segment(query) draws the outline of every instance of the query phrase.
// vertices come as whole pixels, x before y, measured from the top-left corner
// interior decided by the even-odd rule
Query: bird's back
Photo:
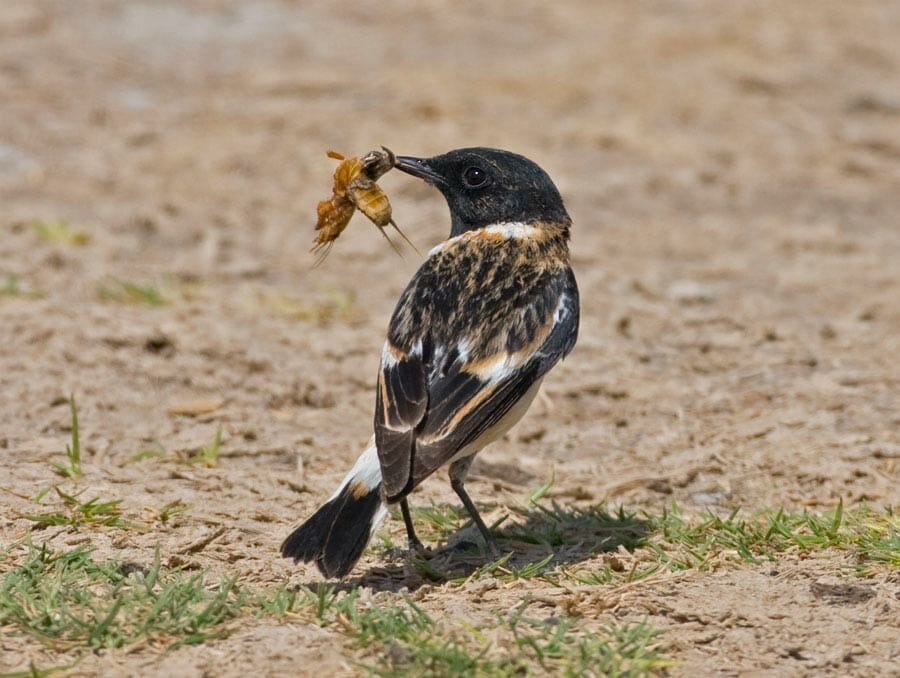
[[[578,293],[568,260],[566,224],[502,224],[464,233],[434,248],[401,297],[390,322],[376,405],[375,429],[388,498],[406,493],[499,421],[559,359],[570,351],[577,335]]]

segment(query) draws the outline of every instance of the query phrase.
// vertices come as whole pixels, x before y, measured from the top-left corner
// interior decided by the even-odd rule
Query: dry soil
[[[258,585],[317,582],[317,571],[278,559],[277,547],[287,531],[328,495],[370,436],[375,373],[389,313],[420,259],[413,251],[399,259],[359,216],[320,269],[309,267],[315,205],[330,189],[329,148],[358,154],[383,144],[403,154],[429,155],[472,144],[507,148],[530,156],[555,177],[574,219],[573,259],[583,301],[580,344],[545,381],[544,395],[519,427],[483,454],[473,470],[470,491],[494,519],[552,476],[552,497],[569,505],[608,503],[657,513],[674,500],[690,512],[850,506],[898,504],[900,490],[900,2],[463,2],[61,1],[0,3],[0,283],[19,294],[0,294],[0,541],[7,543],[30,532],[28,498],[57,479],[49,466],[69,438],[68,395],[78,398],[90,492],[124,499],[125,513],[139,517],[179,499],[190,509],[148,533],[108,531],[91,538],[99,554],[147,562],[156,543],[169,563],[202,567]],[[850,577],[843,554],[660,578],[620,593],[613,603],[581,611],[610,619],[642,619],[665,631],[675,675],[889,675],[900,663],[900,584],[894,574],[853,581],[875,594],[849,599],[819,594]],[[77,668],[86,673],[177,676],[352,672],[352,658],[335,630],[265,622],[218,642],[161,654],[146,651],[88,657]],[[383,179],[399,223],[424,252],[449,231],[446,207],[435,190],[394,172]],[[542,590],[542,582],[486,591],[416,582],[412,574],[393,585],[410,587],[428,612],[478,619]],[[209,470],[133,456],[149,448],[190,455],[222,427],[221,464]],[[7,639],[0,670],[20,670],[58,660],[39,646]],[[116,301],[121,281],[156,287],[166,305]],[[442,474],[413,495],[413,503],[455,501]],[[64,548],[85,536],[53,527],[33,536]],[[355,573],[376,589],[382,557],[369,553]]]

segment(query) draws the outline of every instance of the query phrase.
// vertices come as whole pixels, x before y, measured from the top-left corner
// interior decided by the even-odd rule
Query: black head
[[[570,220],[558,190],[548,175],[537,165],[523,156],[497,149],[476,147],[456,150],[427,159],[398,155],[396,166],[400,170],[423,179],[440,190],[449,204],[452,222],[451,237],[463,232],[499,223],[520,222],[524,223],[545,222],[568,225]]]

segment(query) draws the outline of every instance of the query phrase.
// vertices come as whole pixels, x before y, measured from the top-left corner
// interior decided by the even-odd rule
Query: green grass
[[[312,622],[337,630],[364,655],[361,666],[374,675],[509,676],[551,672],[558,675],[589,675],[600,667],[619,675],[642,675],[668,663],[660,653],[658,633],[641,624],[585,629],[574,616],[542,618],[527,614],[531,603],[524,603],[512,614],[502,615],[479,628],[464,619],[435,619],[404,594],[384,603],[362,602],[359,588],[346,595],[328,586],[295,591],[281,586],[263,593],[241,588],[232,579],[208,580],[205,574],[161,567],[159,553],[149,566],[96,559],[89,548],[82,546],[63,552],[27,543],[19,543],[6,550],[0,561],[0,631],[6,636],[27,635],[54,650],[78,654],[107,649],[172,648],[209,641],[229,635],[242,620],[267,617]]]
[[[664,636],[645,622],[602,623],[603,619],[581,617],[566,602],[583,587],[615,587],[672,572],[751,566],[780,559],[785,553],[810,554],[832,551],[839,567],[864,575],[900,566],[900,522],[891,509],[877,511],[864,506],[827,512],[777,511],[688,514],[675,504],[660,513],[630,513],[618,508],[561,506],[546,499],[546,490],[535,492],[530,506],[509,508],[503,527],[495,532],[506,555],[486,562],[483,549],[443,549],[429,559],[413,556],[410,562],[416,570],[444,584],[443,594],[469,608],[474,619],[451,604],[438,616],[403,592],[371,595],[361,587],[275,588],[259,591],[239,586],[234,580],[162,566],[158,555],[144,565],[97,559],[88,547],[57,551],[26,542],[0,552],[0,635],[28,635],[68,659],[103,649],[169,648],[212,641],[257,618],[277,618],[297,624],[317,624],[339,633],[361,670],[373,675],[396,676],[649,675],[670,667]],[[133,527],[122,517],[119,501],[82,500],[55,488],[62,508],[29,518],[39,525],[67,525],[84,534],[101,527]],[[446,540],[469,522],[458,506],[431,505],[413,511],[418,527],[433,538]],[[505,603],[473,599],[463,584],[483,578],[515,592],[522,602],[510,611]],[[167,522],[186,508],[175,501],[153,514],[153,521]],[[197,459],[217,460],[221,431]],[[558,604],[544,596],[531,600],[549,585],[564,590]],[[390,539],[384,539],[383,550],[394,549]]]
[[[169,455],[163,446],[157,443],[150,447],[142,449],[130,457],[129,462],[138,462],[147,459],[166,459]]]
[[[497,533],[501,547],[514,546],[516,550],[485,564],[483,553],[473,556],[452,550],[428,560],[414,555],[412,563],[423,576],[454,585],[489,576],[514,587],[534,578],[571,590],[573,585],[616,586],[650,578],[657,573],[745,566],[774,561],[787,552],[806,554],[832,550],[859,575],[871,574],[874,569],[900,567],[900,521],[890,508],[880,512],[862,505],[846,511],[841,503],[834,511],[819,514],[802,511],[765,511],[744,515],[739,510],[723,517],[710,512],[689,517],[676,505],[658,514],[611,511],[602,506],[582,508],[546,503],[538,496],[536,505],[514,510],[515,518]],[[591,627],[588,621],[565,614],[544,618],[532,615],[527,601],[512,615],[500,616],[492,627],[476,627],[459,620],[433,618],[407,598],[387,606],[362,606],[351,593],[343,599],[331,589],[321,588],[316,598],[317,619],[337,625],[360,647],[376,657],[364,666],[375,675],[604,675],[631,676],[659,672],[669,665],[659,633],[644,623]],[[414,517],[429,533],[446,539],[468,522],[457,506],[433,505],[414,511]],[[462,577],[452,577],[453,566],[481,559],[481,564]],[[596,561],[601,553],[600,566],[577,567],[582,560]]]
[[[83,502],[78,499],[78,495],[69,494],[57,487],[53,487],[63,504],[62,509],[39,514],[27,515],[27,519],[42,527],[57,526],[85,526],[89,525],[122,528],[134,527],[134,525],[124,520],[121,514],[121,500],[103,501],[96,497]],[[37,500],[44,498],[42,493]]]
[[[486,575],[508,582],[524,579],[531,579],[545,572],[549,564],[554,558],[553,552],[538,560],[523,563],[519,565],[509,563],[514,554],[510,552],[496,560],[485,564],[478,568],[470,575],[458,578],[454,581],[460,582],[479,578]]]
[[[40,241],[69,245],[82,246],[87,244],[90,240],[90,235],[84,231],[74,228],[66,222],[60,221],[33,220],[31,224],[32,229]]]
[[[516,542],[527,545],[540,545],[553,548],[572,543],[581,543],[592,552],[613,550],[620,545],[630,548],[642,544],[649,525],[647,518],[627,513],[622,507],[612,513],[603,505],[584,508],[567,506],[541,501],[553,483],[551,481],[528,494],[524,507],[512,507],[508,509],[513,515],[512,523],[501,529],[497,529],[512,516],[506,515],[497,520],[491,529],[501,541]],[[437,504],[433,502],[428,506],[411,506],[411,513],[419,536],[429,541],[445,541],[452,535],[472,524],[470,518],[464,507],[454,504]],[[400,520],[399,511],[394,514],[395,519]]]
[[[621,507],[612,513],[603,505],[584,508],[565,506],[553,503],[534,502],[526,509],[513,509],[518,515],[517,521],[499,532],[501,537],[529,544],[559,547],[567,544],[578,543],[591,553],[615,550],[619,545],[632,549],[642,544],[646,538],[650,523],[646,517],[628,513]]]
[[[554,580],[560,567],[573,560],[584,560],[597,553],[613,551],[620,547],[634,549],[644,543],[649,527],[649,520],[626,512],[622,509],[612,512],[601,506],[584,508],[564,506],[538,501],[529,506],[509,508],[511,514],[503,515],[490,526],[505,556],[485,563],[485,550],[479,547],[467,548],[465,542],[451,549],[440,549],[439,545],[460,530],[470,526],[468,514],[459,506],[432,504],[426,507],[412,507],[411,511],[418,531],[428,544],[437,549],[436,557],[413,556],[411,563],[420,575],[434,582],[464,581],[489,575],[505,581],[538,577]],[[382,539],[381,552],[386,555],[392,554],[393,541]],[[541,498],[546,486],[530,494],[529,501]]]
[[[45,678],[59,672],[73,668],[77,664],[79,660],[75,660],[77,661],[66,664],[43,668],[37,668],[32,661],[29,669],[25,671],[19,671],[7,673],[0,673],[0,678]]]
[[[337,321],[351,322],[357,314],[356,297],[353,291],[336,288],[326,288],[317,291],[314,295],[308,295],[302,298],[273,289],[259,290],[252,302],[255,307],[271,313],[295,320],[310,321],[326,324]]]
[[[415,524],[420,537],[429,540],[445,540],[470,522],[469,517],[463,507],[454,505],[438,505],[432,502],[430,506],[411,506],[411,514]],[[395,517],[399,520],[400,515],[398,511]]]
[[[201,466],[208,468],[213,468],[218,466],[220,462],[220,453],[224,438],[221,427],[218,427],[212,439],[205,445],[198,449],[192,450],[181,450],[170,453],[159,443],[141,450],[131,456],[128,461],[133,463],[151,459],[158,459],[162,461],[180,463]]]
[[[221,427],[218,427],[215,435],[209,443],[201,448],[197,453],[188,458],[188,462],[211,468],[218,466],[219,462],[219,453],[223,440]]]
[[[660,634],[643,623],[601,626],[589,630],[578,618],[565,615],[540,618],[529,614],[532,603],[527,598],[512,614],[502,615],[479,628],[464,619],[434,618],[404,594],[390,604],[363,603],[357,589],[345,595],[323,584],[316,591],[306,591],[307,600],[320,624],[337,628],[368,656],[361,664],[370,674],[385,676],[508,676],[547,674],[573,676],[641,676],[672,664],[662,653]]]
[[[188,506],[179,500],[176,499],[168,503],[156,512],[155,519],[165,524],[175,516],[187,512]]]
[[[841,501],[835,510],[821,514],[780,510],[761,512],[744,516],[737,509],[725,518],[710,512],[695,518],[686,517],[676,504],[652,521],[656,535],[648,544],[655,553],[660,563],[673,570],[709,569],[721,561],[756,564],[777,559],[778,554],[789,551],[805,554],[828,549],[836,549],[852,554],[855,562],[864,568],[880,562],[896,568],[900,565],[900,519],[890,508],[878,513],[864,505],[846,512]]]
[[[77,407],[74,395],[70,396],[71,424],[71,443],[66,445],[66,463],[62,464],[54,462],[52,465],[55,471],[60,475],[67,478],[77,478],[83,475],[81,464],[81,449]]]
[[[19,276],[15,275],[8,275],[5,282],[0,287],[0,296],[5,296],[29,299],[36,299],[44,296],[43,292],[32,288],[24,284]]]
[[[411,563],[419,574],[434,582],[464,581],[489,575],[507,581],[539,577],[556,584],[564,579],[587,585],[623,584],[638,581],[664,571],[709,570],[729,565],[756,564],[777,560],[781,554],[789,551],[804,554],[830,549],[842,552],[862,576],[880,566],[900,567],[900,518],[890,509],[879,512],[862,505],[846,511],[842,504],[830,512],[772,510],[746,514],[738,510],[724,516],[709,512],[689,516],[675,504],[658,514],[608,510],[605,506],[574,507],[543,501],[539,499],[527,507],[510,507],[510,515],[496,521],[506,525],[494,533],[505,556],[485,563],[484,551],[468,552],[457,549],[439,549],[433,558],[412,557]],[[468,525],[467,517],[458,506],[433,505],[412,510],[417,529],[423,527],[423,535],[434,548]],[[601,564],[586,568],[578,564],[589,559],[595,563],[598,554],[604,554]],[[383,540],[382,553],[390,553],[391,540]],[[624,558],[615,553],[623,547],[630,556]]]
[[[0,565],[6,571],[0,580],[0,628],[3,634],[25,634],[61,651],[76,649],[90,650],[157,645],[168,647],[200,643],[228,634],[230,621],[247,616],[284,616],[295,608],[298,596],[282,587],[263,594],[242,590],[230,579],[209,582],[205,574],[162,568],[158,555],[147,567],[113,561],[97,561],[88,547],[78,547],[68,551],[56,551],[29,543],[20,543],[9,549]],[[16,556],[18,563],[10,567],[7,561]]]
[[[138,284],[113,277],[108,277],[97,283],[97,296],[102,301],[111,301],[123,303],[142,304],[153,306],[162,306],[168,303],[166,298],[156,286]]]
[[[555,675],[578,676],[641,676],[663,669],[673,663],[661,653],[660,632],[651,628],[644,622],[602,626],[592,633],[579,628],[578,619],[568,616],[546,619],[526,617],[527,606],[523,605],[518,613],[508,620],[500,620],[501,625],[512,632],[518,656],[515,674],[522,675],[534,662],[545,672]]]
[[[595,585],[628,583],[649,577],[660,571],[709,570],[721,567],[776,561],[785,551],[806,554],[832,549],[849,557],[852,567],[863,576],[881,565],[891,568],[900,567],[900,519],[889,508],[879,513],[864,505],[847,511],[840,502],[835,510],[819,514],[802,511],[770,510],[744,515],[738,509],[724,517],[708,511],[698,516],[688,516],[675,504],[658,515],[643,513],[639,517],[619,512],[617,520],[626,531],[622,544],[635,558],[627,565],[616,555],[605,556],[603,565],[591,569],[577,568],[561,568],[560,573],[581,583]],[[563,534],[578,534],[587,516],[605,514],[602,509],[583,510],[554,506],[551,511]],[[628,535],[627,525],[644,524],[643,535],[635,531]],[[543,572],[544,578],[553,579],[554,572]]]
[[[28,514],[21,516],[33,523],[36,530],[54,526],[66,526],[74,528],[106,527],[144,532],[150,531],[160,523],[167,523],[177,516],[188,511],[190,507],[179,500],[170,501],[158,509],[147,508],[143,516],[127,519],[123,514],[121,499],[103,501],[98,496],[82,502],[79,497],[88,490],[84,489],[77,493],[71,494],[67,493],[58,486],[48,486],[41,491],[30,500],[36,504],[42,504],[47,494],[53,491],[59,500],[51,510],[41,513]]]

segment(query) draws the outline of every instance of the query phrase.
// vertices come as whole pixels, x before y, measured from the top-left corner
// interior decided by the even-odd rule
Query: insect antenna
[[[403,255],[401,251],[393,241],[389,237],[384,228],[376,225],[378,229],[388,242],[394,251],[403,259]]]
[[[421,256],[421,253],[418,249],[408,237],[401,230],[391,217],[389,222],[401,236],[412,248],[417,254]]]

